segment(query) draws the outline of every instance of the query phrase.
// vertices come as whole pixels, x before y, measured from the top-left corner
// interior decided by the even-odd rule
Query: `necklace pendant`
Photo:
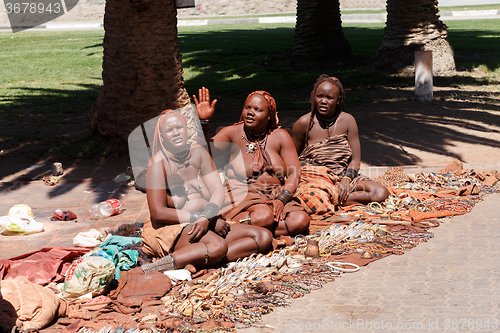
[[[246,145],[247,147],[246,152],[247,154],[252,153],[254,153],[256,149],[256,144],[252,142],[253,143],[247,143]]]

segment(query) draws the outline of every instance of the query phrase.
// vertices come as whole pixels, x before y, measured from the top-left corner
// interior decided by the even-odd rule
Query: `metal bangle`
[[[193,223],[197,221],[201,216],[199,212],[196,212],[190,211],[190,218],[189,223]]]
[[[293,196],[291,192],[286,189],[283,189],[281,193],[275,198],[278,200],[282,201],[284,205],[290,201],[292,197]]]
[[[351,168],[347,169],[344,175],[345,176],[351,179],[351,180],[357,177],[358,176],[358,172],[354,169]]]
[[[201,217],[203,217],[209,219],[213,218],[214,217],[218,214],[219,210],[219,208],[217,204],[213,203],[208,203],[201,215]]]

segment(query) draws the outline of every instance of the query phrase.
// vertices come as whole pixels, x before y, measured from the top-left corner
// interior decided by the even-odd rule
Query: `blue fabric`
[[[137,263],[139,255],[138,250],[123,250],[126,246],[141,243],[141,238],[137,237],[114,236],[116,235],[110,237],[98,246],[84,256],[100,256],[109,259],[114,263],[116,268],[115,273],[115,277],[117,280],[120,276],[120,271],[122,270],[126,271],[134,267]]]

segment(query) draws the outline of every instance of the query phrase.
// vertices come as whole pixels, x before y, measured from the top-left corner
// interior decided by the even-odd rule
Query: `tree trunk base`
[[[376,67],[391,72],[403,75],[413,75],[415,70],[415,51],[432,51],[433,63],[433,75],[445,76],[454,74],[456,70],[454,58],[454,52],[449,43],[445,37],[441,37],[433,40],[424,45],[420,44],[413,44],[396,47],[387,47],[381,46],[374,57],[372,63]]]

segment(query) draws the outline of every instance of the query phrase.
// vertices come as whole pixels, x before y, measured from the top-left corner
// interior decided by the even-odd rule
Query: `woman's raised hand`
[[[209,90],[203,86],[199,91],[199,101],[196,96],[197,95],[193,95],[193,99],[194,99],[199,119],[202,120],[210,119],[214,113],[215,105],[218,99],[214,99],[210,104],[210,99]]]

